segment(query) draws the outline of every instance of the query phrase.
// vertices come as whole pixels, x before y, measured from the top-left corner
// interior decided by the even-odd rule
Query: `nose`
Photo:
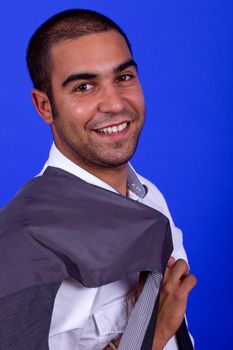
[[[121,94],[117,86],[112,85],[103,87],[99,103],[99,111],[103,113],[120,113],[125,107],[125,100],[123,96]]]

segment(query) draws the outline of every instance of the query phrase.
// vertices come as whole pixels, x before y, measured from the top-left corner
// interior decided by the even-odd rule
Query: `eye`
[[[131,80],[133,77],[134,79],[134,75],[132,74],[124,74],[120,76],[119,76],[116,81],[119,82],[123,82]]]
[[[82,92],[89,91],[92,87],[93,89],[93,84],[89,83],[82,83],[80,84],[74,88],[74,91]]]

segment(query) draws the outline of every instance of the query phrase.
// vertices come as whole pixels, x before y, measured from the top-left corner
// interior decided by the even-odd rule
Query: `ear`
[[[52,110],[50,102],[46,94],[43,92],[39,90],[34,88],[31,93],[33,103],[38,113],[47,124],[52,124],[53,122]]]

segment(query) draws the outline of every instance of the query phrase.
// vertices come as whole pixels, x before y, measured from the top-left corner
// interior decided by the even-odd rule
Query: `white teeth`
[[[108,134],[116,133],[119,132],[123,130],[127,127],[127,123],[126,122],[118,125],[114,125],[114,126],[101,129],[98,130],[98,132]]]

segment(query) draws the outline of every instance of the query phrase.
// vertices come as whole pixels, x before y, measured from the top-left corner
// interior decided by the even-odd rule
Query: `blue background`
[[[232,267],[231,263],[233,220],[231,213],[232,209],[232,163],[233,143],[232,139],[233,125],[232,119],[233,103],[233,0],[200,0],[192,1],[170,0],[124,1],[120,0],[106,1],[91,0],[79,1],[16,1],[8,0],[0,4],[1,21],[0,28],[1,57],[0,132],[1,145],[0,150],[1,173],[0,190],[0,207],[6,203],[23,183],[38,173],[47,157],[52,138],[50,131],[37,115],[30,100],[31,83],[25,66],[25,51],[29,39],[35,28],[51,15],[63,9],[75,7],[94,9],[112,17],[126,32],[132,42],[135,57],[139,65],[141,80],[144,87],[147,104],[147,120],[137,153],[133,160],[133,164],[140,173],[153,181],[165,195],[175,222],[184,231],[184,242],[189,258],[192,270],[198,277],[199,283],[191,294],[188,307],[188,317],[191,330],[196,340],[196,348],[209,350],[233,348],[230,342],[232,323]]]

